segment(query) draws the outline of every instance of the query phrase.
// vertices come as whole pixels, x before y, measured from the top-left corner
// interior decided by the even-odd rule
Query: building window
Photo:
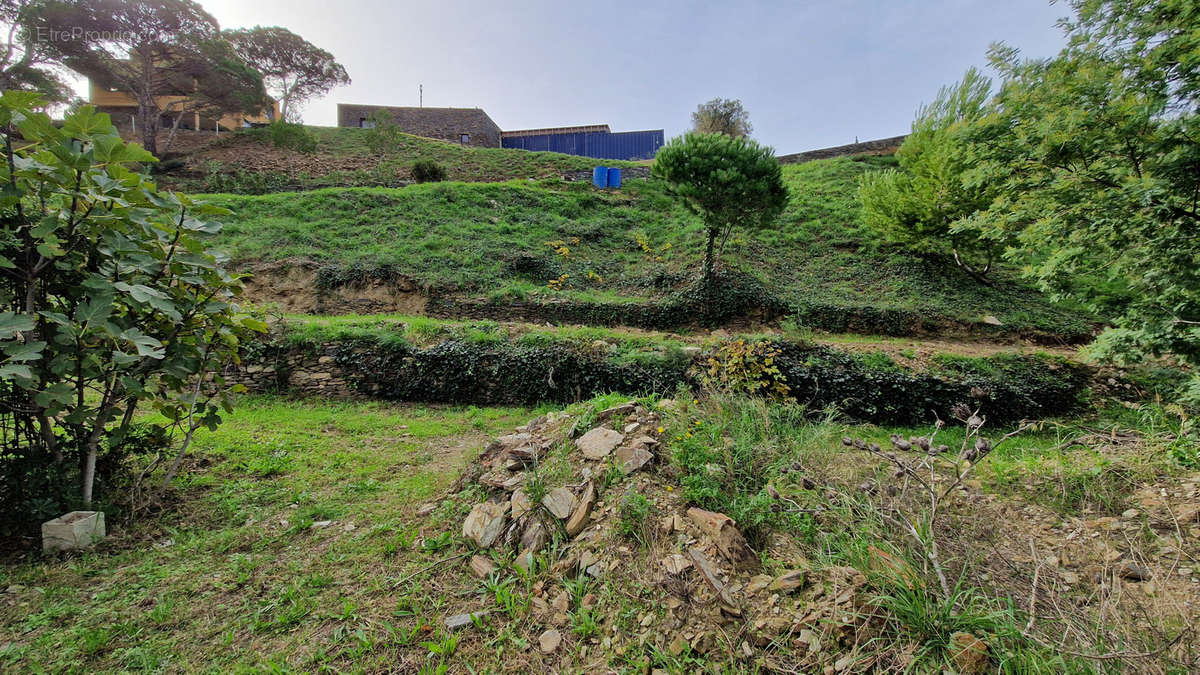
[[[376,127],[375,121],[364,117],[360,118],[360,128],[366,128],[368,129]]]
[[[460,143],[464,145],[470,144],[469,143],[469,134],[461,134],[460,137]]]

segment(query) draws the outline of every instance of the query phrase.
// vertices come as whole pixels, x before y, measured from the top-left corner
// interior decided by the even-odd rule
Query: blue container
[[[607,187],[616,189],[621,187],[621,168],[609,168],[607,172]]]
[[[607,167],[599,166],[594,168],[593,175],[593,185],[598,188],[602,189],[606,187],[608,182],[608,175],[609,171]]]

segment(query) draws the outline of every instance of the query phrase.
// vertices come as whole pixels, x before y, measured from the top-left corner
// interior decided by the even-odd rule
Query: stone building
[[[372,117],[379,110],[387,112],[402,132],[418,136],[449,141],[479,147],[501,147],[501,128],[480,108],[448,108],[385,106],[353,104],[338,104],[338,126],[370,128],[373,124]]]

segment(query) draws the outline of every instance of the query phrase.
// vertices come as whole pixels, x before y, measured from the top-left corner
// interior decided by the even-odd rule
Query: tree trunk
[[[169,151],[181,121],[182,117],[186,112],[181,110],[174,120],[170,131],[167,137],[163,151],[165,153]]]
[[[719,233],[719,229],[711,224],[708,228],[708,234],[703,269],[703,277],[706,288],[712,282],[715,263],[714,249],[716,239]]]
[[[98,450],[98,443],[95,441],[89,441],[87,448],[87,453],[86,462],[82,478],[82,498],[85,508],[90,507],[92,502],[95,472]]]
[[[152,100],[148,102],[139,102],[137,115],[143,147],[152,154],[157,156],[156,138],[159,126],[158,121],[158,111],[156,106]]]

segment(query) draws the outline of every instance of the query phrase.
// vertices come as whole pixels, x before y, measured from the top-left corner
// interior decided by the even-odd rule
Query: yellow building
[[[93,79],[89,79],[89,103],[101,111],[109,114],[114,124],[120,129],[129,130],[135,128],[138,105],[136,98],[128,92],[104,86]],[[279,119],[279,103],[272,100],[272,117],[268,117],[266,109],[256,115],[226,114],[218,119],[202,116],[198,112],[186,113],[179,123],[179,129],[222,131],[227,131],[248,126],[267,124],[273,119]],[[173,126],[180,107],[187,97],[182,95],[165,95],[156,97],[159,109],[164,111],[160,123],[161,129],[169,129]]]

